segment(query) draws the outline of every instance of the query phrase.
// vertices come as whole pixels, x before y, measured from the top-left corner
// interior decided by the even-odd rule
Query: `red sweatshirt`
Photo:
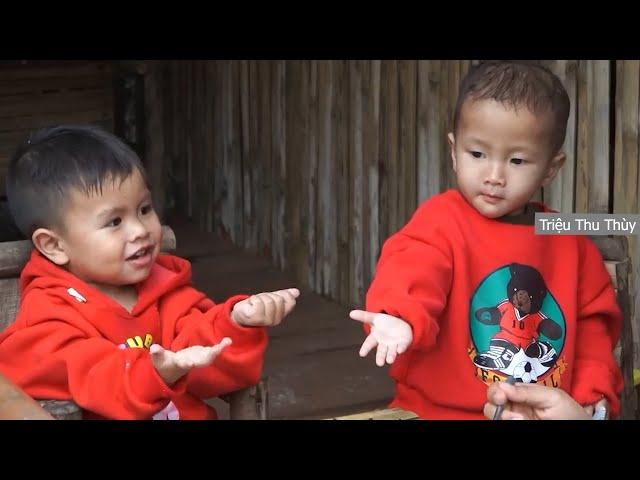
[[[138,302],[130,313],[115,301],[48,260],[35,251],[20,276],[21,304],[16,321],[0,335],[0,370],[34,398],[72,400],[84,409],[84,418],[149,419],[163,409],[177,411],[180,419],[216,419],[216,411],[202,401],[256,383],[260,377],[267,337],[265,328],[246,328],[238,325],[229,318],[232,306],[247,296],[234,296],[219,306],[191,287],[191,267],[189,261],[169,255],[160,255],[146,280],[138,285]],[[172,385],[165,384],[152,365],[149,348],[154,342],[174,351],[194,345],[209,345],[217,343],[227,335],[234,342],[208,367],[194,369]]]
[[[564,389],[583,405],[593,403],[605,396],[615,416],[619,410],[618,394],[622,388],[622,377],[612,352],[620,334],[622,319],[610,278],[597,247],[586,236],[534,235],[532,210],[529,224],[516,224],[486,218],[479,213],[454,189],[425,201],[405,226],[384,243],[374,279],[366,296],[366,310],[374,312],[385,312],[409,322],[413,331],[413,341],[407,352],[399,356],[390,369],[396,384],[396,394],[391,406],[413,411],[423,418],[440,419],[481,419],[488,384],[511,375],[524,382],[531,382]],[[553,211],[542,205],[534,204],[539,211]]]

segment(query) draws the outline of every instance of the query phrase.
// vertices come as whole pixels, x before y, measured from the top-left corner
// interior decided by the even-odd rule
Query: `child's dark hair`
[[[551,111],[555,120],[553,146],[556,150],[560,149],[564,141],[570,108],[570,101],[566,90],[557,76],[543,66],[529,62],[505,61],[488,61],[472,67],[461,83],[454,115],[454,134],[457,130],[461,108],[466,100],[486,100],[490,99],[500,102],[506,106],[515,108],[523,106],[535,114]]]
[[[37,228],[62,227],[62,217],[70,189],[76,189],[87,194],[101,193],[104,182],[112,181],[116,182],[125,180],[136,168],[148,184],[142,163],[136,153],[117,137],[96,126],[86,125],[61,125],[40,130],[34,133],[19,146],[10,160],[6,186],[9,208],[16,224],[23,234],[29,238]]]

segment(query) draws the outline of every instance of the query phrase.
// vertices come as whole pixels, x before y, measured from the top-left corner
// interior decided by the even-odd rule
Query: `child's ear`
[[[545,175],[542,182],[542,186],[545,187],[549,185],[553,180],[557,174],[559,170],[563,165],[566,159],[566,155],[564,152],[560,151],[552,158],[550,162]]]
[[[32,241],[36,249],[47,258],[56,264],[61,266],[66,264],[70,261],[64,250],[61,239],[54,231],[44,228],[39,228],[32,234]]]
[[[455,140],[454,133],[450,132],[447,136],[451,152],[453,171],[457,173],[456,169],[457,167],[457,162],[455,154]]]

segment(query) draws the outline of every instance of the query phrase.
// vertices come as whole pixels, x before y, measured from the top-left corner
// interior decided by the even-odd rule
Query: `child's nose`
[[[138,221],[133,221],[131,225],[130,236],[132,242],[133,242],[139,239],[147,237],[149,233],[146,227],[142,222]]]
[[[504,169],[502,163],[498,161],[492,161],[488,163],[489,169],[487,173],[485,182],[492,185],[504,186],[505,182],[504,175]]]

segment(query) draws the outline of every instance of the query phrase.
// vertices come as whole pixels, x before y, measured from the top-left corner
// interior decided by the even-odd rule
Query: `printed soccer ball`
[[[529,361],[523,361],[514,368],[513,375],[516,380],[519,380],[524,383],[535,383],[537,380],[537,375],[532,365]]]

